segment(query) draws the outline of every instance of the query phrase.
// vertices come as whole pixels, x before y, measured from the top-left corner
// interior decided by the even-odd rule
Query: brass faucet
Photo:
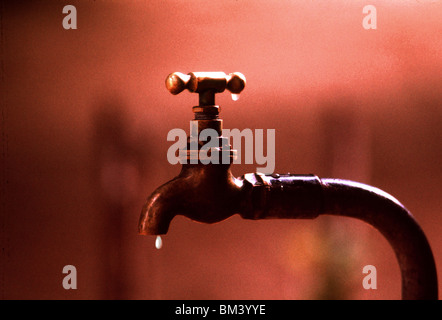
[[[206,223],[213,223],[221,221],[235,214],[239,214],[245,219],[288,219],[303,218],[312,219],[322,214],[347,216],[363,220],[378,229],[386,238],[394,249],[401,270],[403,299],[438,299],[438,288],[436,268],[431,248],[424,233],[409,211],[392,196],[374,187],[356,182],[338,179],[321,179],[315,175],[279,174],[266,175],[259,173],[251,173],[235,178],[229,170],[237,151],[231,149],[227,138],[222,136],[222,121],[219,117],[220,108],[215,103],[215,94],[227,90],[234,94],[238,94],[245,88],[245,77],[239,73],[226,74],[222,72],[196,72],[185,74],[176,72],[169,75],[166,80],[166,87],[173,94],[178,94],[186,89],[199,95],[199,105],[192,108],[196,117],[191,122],[192,127],[186,148],[180,151],[182,170],[178,176],[156,189],[148,198],[142,210],[139,225],[139,234],[148,235],[166,234],[171,220],[177,215],[183,215],[193,220]],[[211,149],[207,154],[219,160],[204,164],[198,154],[204,144],[198,140],[199,134],[205,129],[216,130],[220,147]]]

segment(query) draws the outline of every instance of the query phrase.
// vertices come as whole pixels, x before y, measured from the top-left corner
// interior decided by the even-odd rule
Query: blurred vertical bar
[[[130,268],[127,257],[130,253],[125,228],[128,221],[128,211],[131,207],[131,203],[137,198],[141,174],[142,152],[134,143],[129,134],[130,130],[125,108],[121,103],[112,101],[99,107],[93,119],[94,132],[93,153],[93,180],[96,185],[96,194],[99,205],[100,224],[98,228],[99,250],[101,258],[102,278],[99,285],[103,288],[102,294],[105,299],[128,299],[130,295]]]

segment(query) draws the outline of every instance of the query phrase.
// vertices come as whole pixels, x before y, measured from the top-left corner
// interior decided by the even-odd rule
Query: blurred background
[[[155,236],[139,236],[137,230],[139,214],[147,196],[157,187],[179,173],[180,165],[169,165],[165,154],[172,143],[165,139],[172,128],[188,129],[198,97],[187,92],[174,97],[165,89],[164,80],[170,72],[214,71],[241,72],[247,77],[247,87],[235,103],[227,93],[217,95],[225,128],[276,129],[276,173],[313,173],[319,176],[349,179],[373,185],[393,195],[411,211],[427,235],[442,277],[441,187],[442,175],[442,1],[433,1],[163,1],[80,1],[2,1],[1,6],[1,132],[2,136],[1,189],[1,252],[0,289],[1,299],[401,299],[400,270],[390,245],[377,231],[359,220],[324,216],[313,220],[246,221],[236,216],[215,225],[200,224],[178,216],[172,222],[161,249],[154,248]],[[64,265],[75,265],[78,275],[78,290],[65,290],[62,285]],[[62,8],[69,3],[77,8],[77,30],[64,30]],[[377,8],[377,30],[364,30],[362,8],[369,3]],[[365,290],[362,286],[364,265],[377,267],[377,290]],[[254,171],[261,165],[233,165],[234,176]]]

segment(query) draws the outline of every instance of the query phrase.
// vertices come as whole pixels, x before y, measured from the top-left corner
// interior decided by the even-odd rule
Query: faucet
[[[191,92],[199,94],[199,105],[193,108],[194,116],[187,144],[178,151],[182,169],[178,176],[156,189],[147,199],[140,216],[138,232],[143,235],[158,235],[167,233],[172,219],[177,215],[183,215],[195,221],[206,223],[220,222],[235,214],[239,214],[243,219],[313,219],[324,214],[352,217],[366,222],[381,232],[393,248],[401,270],[402,286],[402,300],[438,300],[438,287],[436,267],[431,248],[423,231],[410,212],[396,199],[380,189],[361,183],[340,179],[320,178],[312,174],[273,174],[249,173],[237,178],[232,175],[230,167],[236,156],[236,151],[231,149],[228,139],[222,136],[222,121],[219,117],[220,107],[215,104],[215,94],[227,90],[234,94],[240,94],[245,87],[246,80],[243,74],[236,72],[228,75],[222,72],[193,72],[186,74],[175,72],[166,77],[166,86],[169,92],[175,95],[186,89]],[[217,147],[205,148],[200,135],[207,129],[216,135],[210,138],[218,141]],[[208,162],[207,157],[213,160]]]

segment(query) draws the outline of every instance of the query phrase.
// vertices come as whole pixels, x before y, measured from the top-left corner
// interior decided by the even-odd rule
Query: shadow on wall
[[[321,109],[321,121],[322,135],[321,139],[322,145],[321,149],[324,169],[324,172],[327,176],[341,179],[347,179],[369,184],[371,179],[371,125],[369,121],[367,113],[362,110],[355,100],[349,97],[338,97],[329,102],[325,103]]]
[[[92,161],[93,165],[92,176],[96,198],[98,202],[100,220],[98,228],[97,241],[99,245],[100,266],[102,278],[100,282],[103,291],[101,293],[104,299],[126,299],[130,294],[130,266],[128,261],[125,257],[129,254],[130,242],[127,236],[126,226],[132,221],[128,217],[132,212],[134,206],[139,206],[141,183],[145,174],[148,163],[147,154],[150,148],[145,137],[140,139],[131,137],[131,125],[123,104],[116,99],[109,99],[96,108],[92,121],[93,125]],[[134,229],[131,224],[129,229]]]

